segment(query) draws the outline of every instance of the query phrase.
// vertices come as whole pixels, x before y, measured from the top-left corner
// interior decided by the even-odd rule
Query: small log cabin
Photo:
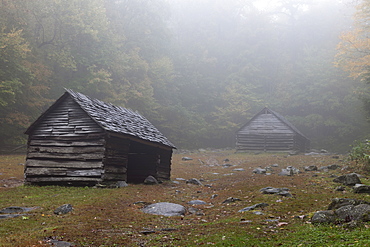
[[[25,132],[28,136],[28,144],[25,168],[25,182],[29,184],[87,185],[104,184],[110,185],[115,184],[119,181],[125,181],[131,183],[142,183],[147,176],[151,175],[160,180],[170,180],[172,151],[176,148],[166,137],[145,118],[136,112],[91,98],[83,94],[66,89],[65,93],[40,116]]]
[[[297,151],[304,152],[309,149],[310,141],[295,127],[286,119],[279,114],[266,107],[254,116],[243,126],[236,132],[236,150],[240,152],[260,151],[285,152]]]

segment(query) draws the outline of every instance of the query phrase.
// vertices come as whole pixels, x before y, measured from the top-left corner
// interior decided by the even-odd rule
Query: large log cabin
[[[139,183],[144,181],[147,176],[151,175],[160,180],[170,180],[171,162],[172,152],[176,147],[155,127],[145,118],[136,112],[91,98],[83,94],[67,89],[65,93],[40,116],[25,132],[28,136],[28,145],[25,169],[25,182],[29,184],[85,185],[108,184],[113,184],[119,181],[125,181],[129,183]]]

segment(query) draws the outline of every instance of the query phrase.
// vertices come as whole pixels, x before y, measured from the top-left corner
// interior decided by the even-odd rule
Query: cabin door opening
[[[141,143],[131,141],[130,145],[129,154],[128,153],[127,176],[127,183],[143,183],[146,178],[150,175],[156,177],[157,177],[157,169],[158,155],[155,151],[155,148],[145,145]]]

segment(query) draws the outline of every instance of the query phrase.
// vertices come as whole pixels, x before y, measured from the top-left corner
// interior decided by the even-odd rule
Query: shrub
[[[370,140],[365,139],[367,140],[363,141],[356,141],[352,147],[352,148],[349,154],[349,159],[356,162],[356,164],[360,164],[364,166],[364,169],[370,171]]]

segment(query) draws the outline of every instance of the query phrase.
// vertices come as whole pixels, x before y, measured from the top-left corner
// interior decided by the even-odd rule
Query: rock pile
[[[356,199],[340,198],[334,198],[328,208],[328,210],[320,211],[314,213],[311,219],[311,223],[316,224],[323,223],[346,224],[350,227],[356,226],[362,222],[366,222],[370,221],[370,202],[365,201]]]

